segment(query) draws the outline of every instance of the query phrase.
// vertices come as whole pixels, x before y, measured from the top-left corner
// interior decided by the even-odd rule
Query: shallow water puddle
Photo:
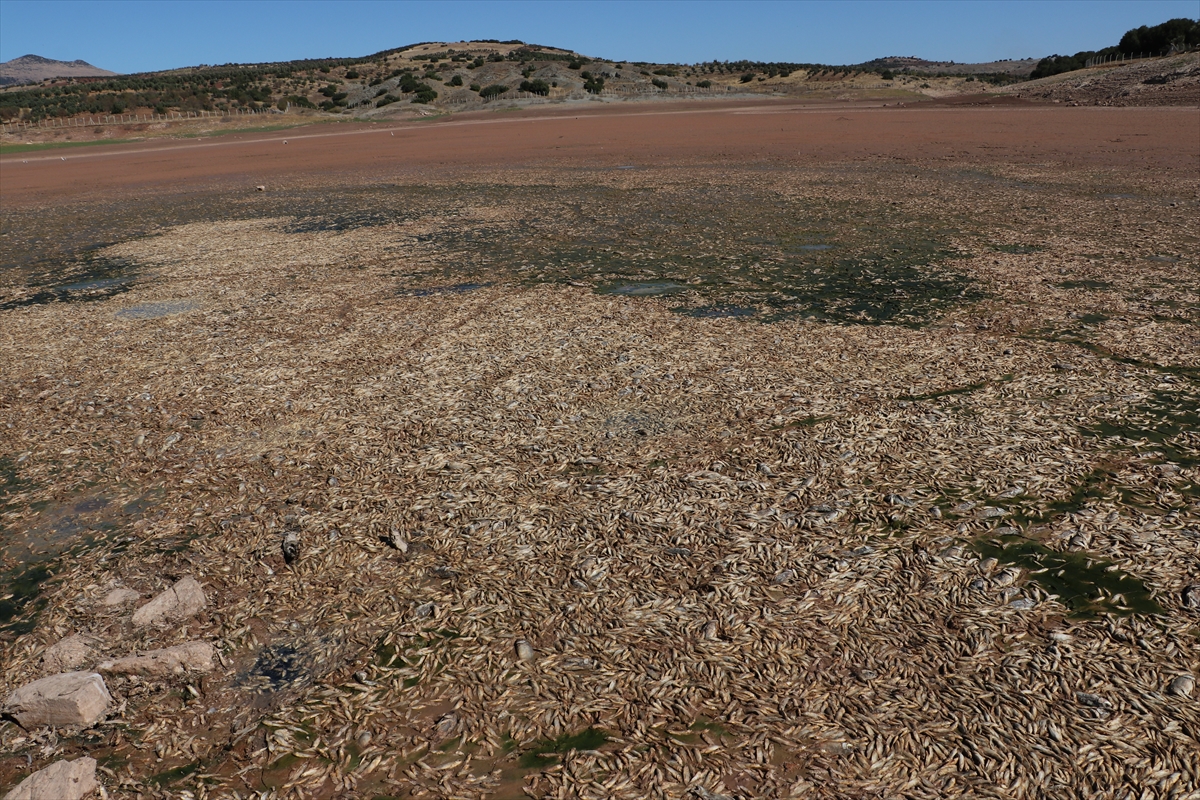
[[[972,545],[982,558],[996,558],[1000,563],[1019,567],[1027,571],[1028,577],[1070,609],[1072,617],[1086,619],[1105,614],[1124,616],[1135,614],[1161,614],[1165,613],[1142,581],[1121,570],[1112,562],[1086,553],[1054,551],[1037,542],[1017,536],[1005,536],[1000,538],[977,541]]]

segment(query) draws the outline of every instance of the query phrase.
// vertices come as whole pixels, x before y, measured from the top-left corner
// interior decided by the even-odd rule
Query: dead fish
[[[775,477],[776,475],[772,468],[768,464],[764,463],[757,464],[757,471],[761,474],[768,477]]]
[[[1184,674],[1178,676],[1172,681],[1167,690],[1169,694],[1180,697],[1189,697],[1195,689],[1195,680],[1191,674]]]
[[[705,624],[702,633],[702,637],[707,640],[714,640],[718,638],[719,630],[719,625],[714,619]]]
[[[453,733],[458,725],[458,716],[452,712],[441,717],[437,722],[435,726],[436,733],[442,737],[446,737]]]
[[[386,535],[381,535],[380,539],[385,543],[402,553],[407,553],[409,548],[408,543],[400,532],[398,528],[393,526]]]
[[[294,531],[289,531],[283,539],[281,547],[284,560],[289,565],[293,564],[298,558],[300,550],[300,542],[298,533]]]
[[[1108,700],[1097,695],[1085,692],[1077,691],[1076,698],[1081,705],[1094,708],[1110,708],[1111,704]]]
[[[530,643],[524,639],[517,639],[514,646],[517,658],[523,661],[529,661],[534,659],[534,651]]]

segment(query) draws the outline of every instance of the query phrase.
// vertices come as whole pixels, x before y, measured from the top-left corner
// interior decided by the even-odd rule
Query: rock
[[[87,756],[71,761],[59,761],[31,775],[4,796],[4,800],[80,800],[95,791],[97,787],[95,775],[97,761]]]
[[[1179,697],[1189,697],[1195,689],[1195,680],[1191,674],[1183,674],[1175,678],[1168,687],[1168,693]]]
[[[192,576],[187,576],[140,608],[133,615],[134,626],[141,627],[152,625],[160,625],[166,622],[185,619],[197,613],[205,607],[206,603],[205,595],[199,583]]]
[[[103,662],[96,668],[100,671],[118,674],[134,674],[152,676],[162,676],[183,674],[188,672],[207,673],[214,669],[215,650],[212,645],[206,642],[190,642],[178,645],[116,660]]]
[[[114,607],[138,600],[140,597],[139,593],[131,589],[122,587],[114,589],[107,594],[103,599],[102,604],[107,607]]]
[[[73,671],[87,663],[93,654],[92,641],[78,634],[65,638],[47,648],[43,653],[42,662],[44,674],[53,675]]]
[[[88,727],[103,719],[112,700],[102,677],[95,672],[70,672],[47,677],[18,688],[9,695],[4,707],[4,712],[13,716],[23,728],[32,728],[43,726],[70,727]]]

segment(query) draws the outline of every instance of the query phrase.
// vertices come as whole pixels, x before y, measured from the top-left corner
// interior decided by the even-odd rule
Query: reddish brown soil
[[[698,165],[708,163],[796,163],[871,160],[929,161],[951,159],[1004,163],[1045,163],[1096,168],[1129,167],[1159,170],[1196,170],[1200,165],[1200,116],[1191,108],[1074,108],[1035,106],[902,107],[890,108],[844,106],[816,108],[785,101],[726,104],[704,103],[476,113],[410,123],[351,124],[229,136],[21,154],[1,159],[0,199],[10,205],[147,190],[177,191],[217,185],[278,185],[283,182],[334,177],[388,180],[429,168],[472,168],[508,166]]]

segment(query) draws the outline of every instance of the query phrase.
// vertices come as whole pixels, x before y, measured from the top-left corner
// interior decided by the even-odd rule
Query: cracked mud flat
[[[1137,155],[1099,167],[1065,167],[1047,156],[1009,165],[963,158],[771,163],[685,160],[621,171],[581,164],[435,171],[370,180],[338,174],[297,176],[288,188],[249,198],[228,188],[154,197],[158,220],[129,213],[142,200],[77,202],[54,215],[19,204],[5,209],[0,452],[5,693],[37,677],[44,648],[74,632],[98,639],[95,661],[202,638],[218,647],[222,668],[204,677],[108,679],[116,704],[107,720],[89,731],[28,731],[0,722],[0,786],[62,758],[92,755],[109,797],[949,797],[1196,797],[1197,700],[1166,691],[1177,676],[1200,673],[1200,531],[1200,274],[1195,171],[1146,169]],[[100,603],[116,585],[149,597],[188,573],[209,593],[206,611],[171,630],[132,629],[130,610]],[[58,227],[86,241],[51,264],[29,243]],[[279,547],[286,531],[300,534],[300,558],[287,566]]]

